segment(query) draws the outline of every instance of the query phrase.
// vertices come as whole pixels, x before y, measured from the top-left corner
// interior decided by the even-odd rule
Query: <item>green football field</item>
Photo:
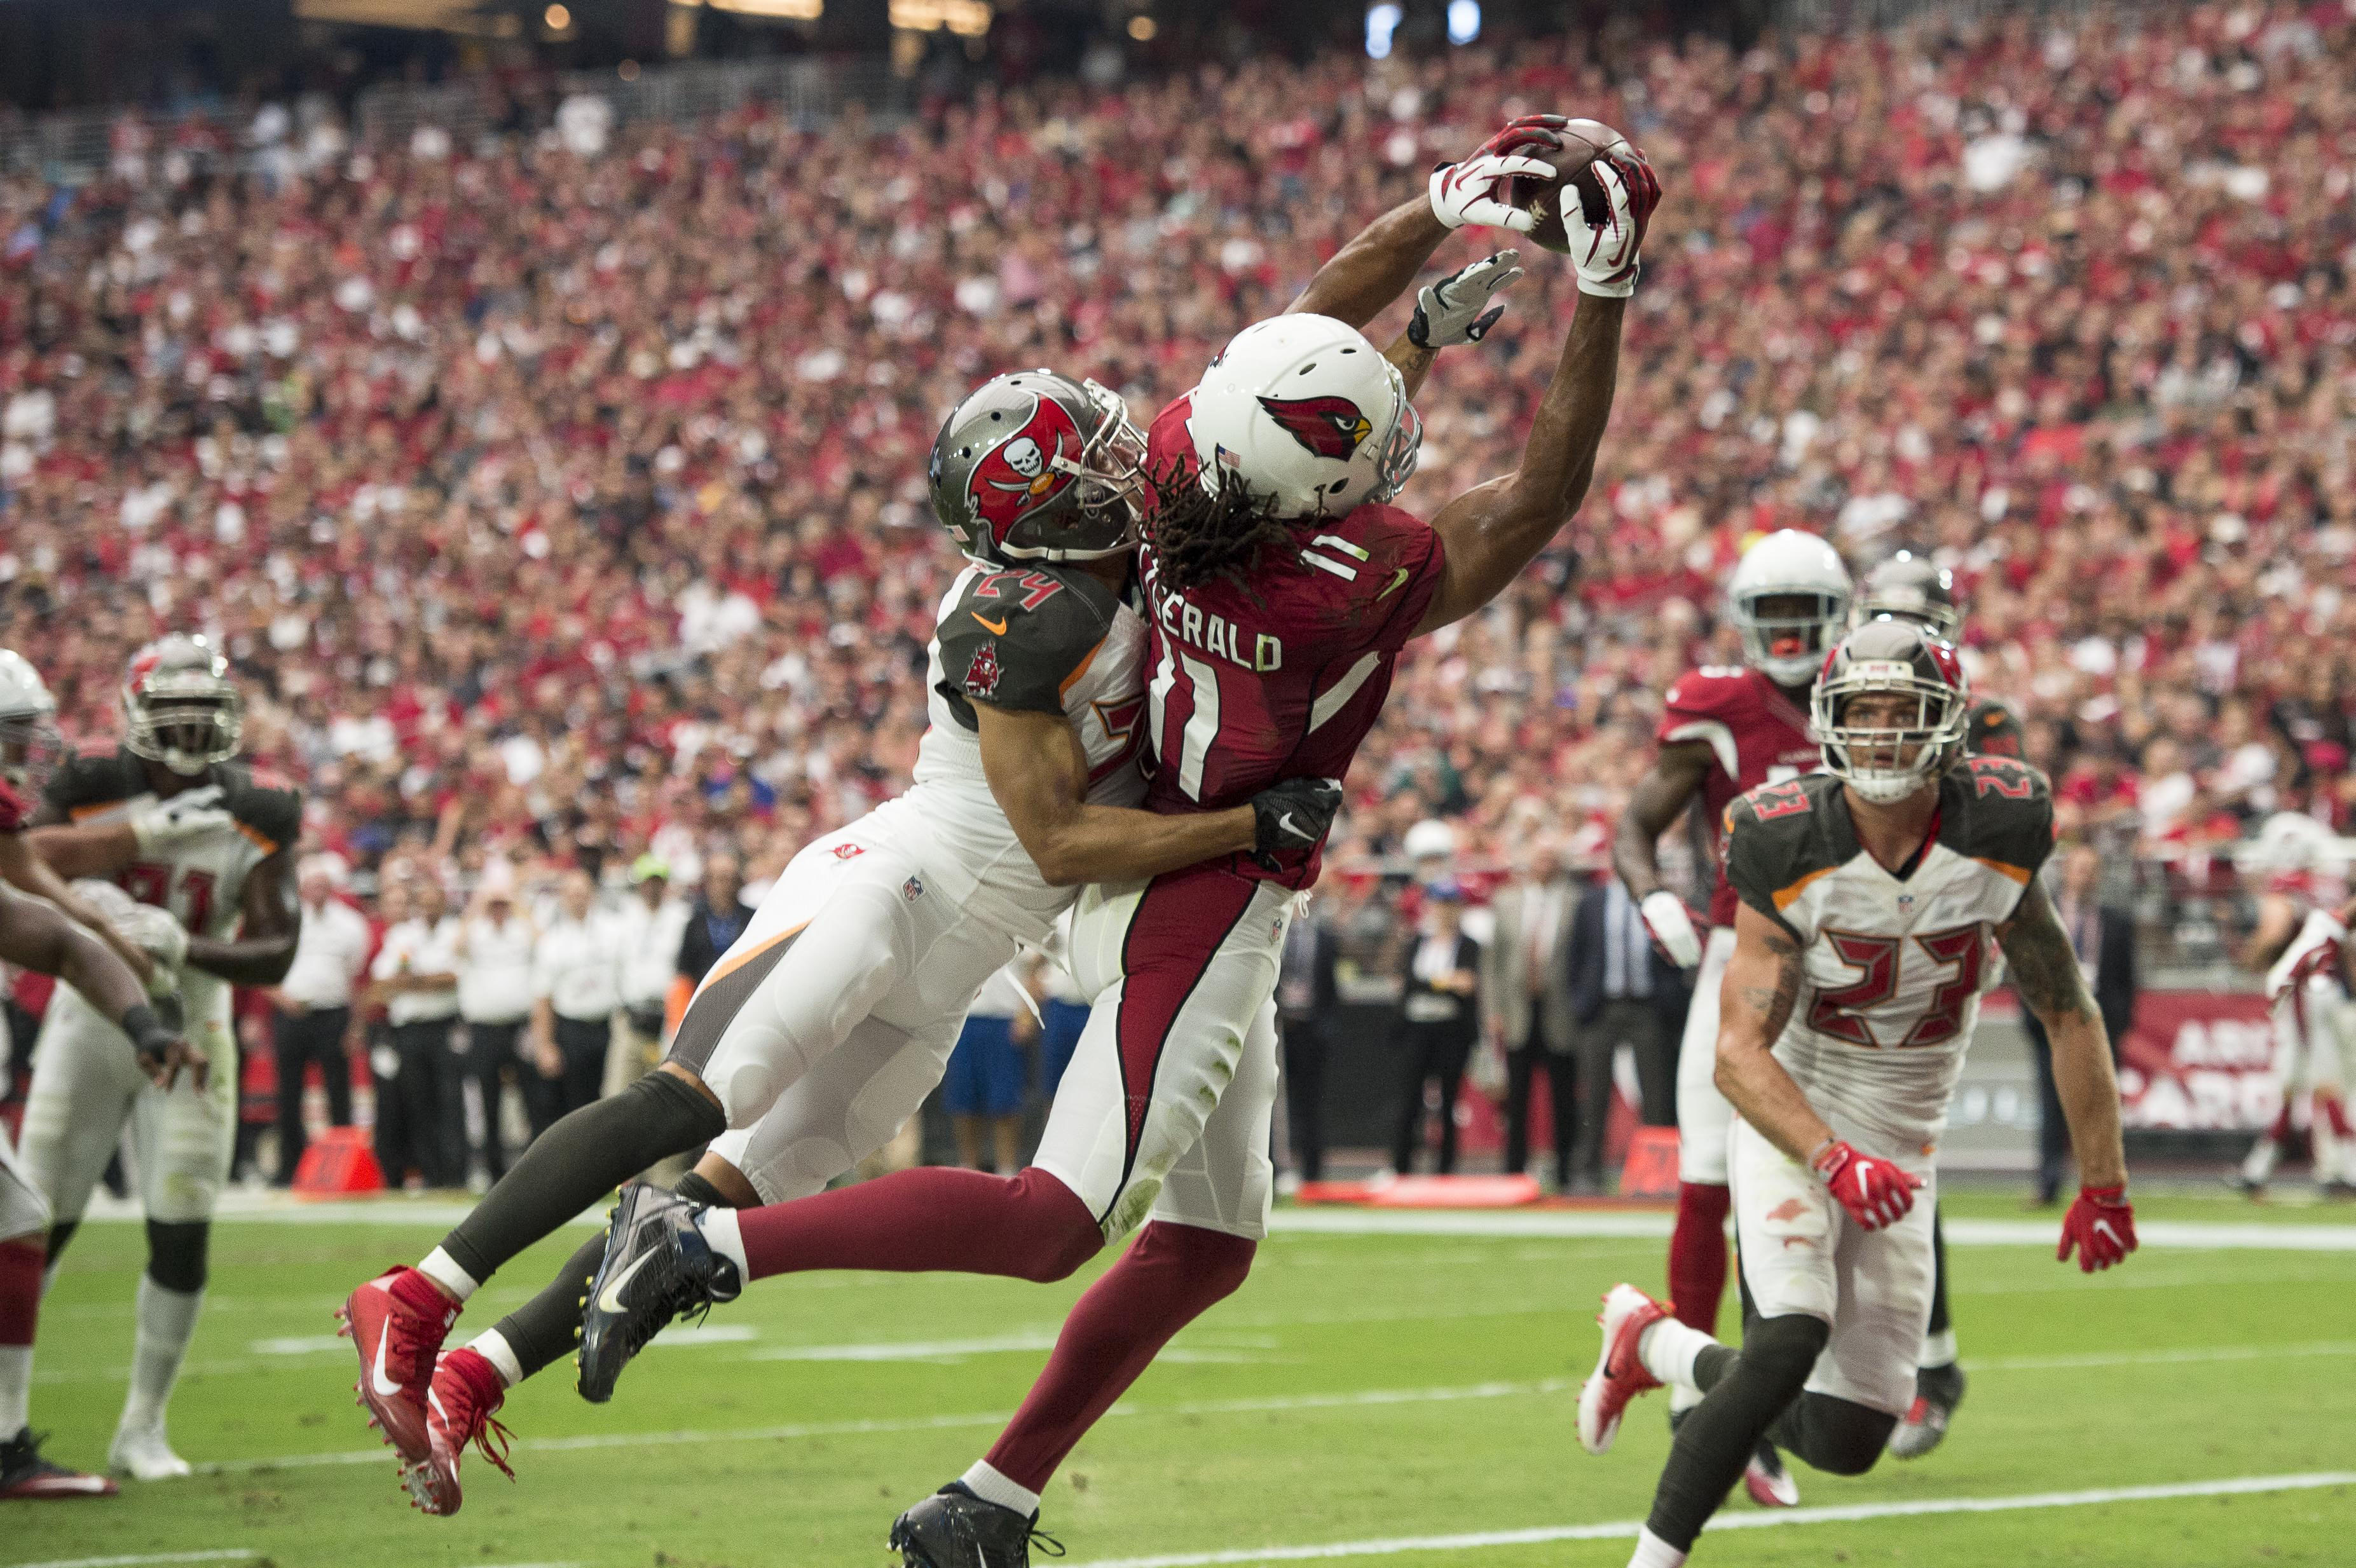
[[[176,1445],[205,1472],[105,1502],[0,1505],[0,1564],[580,1565],[584,1568],[880,1568],[894,1513],[975,1459],[1023,1393],[1081,1280],[1053,1287],[942,1276],[842,1275],[773,1283],[645,1353],[605,1408],[579,1402],[562,1368],[510,1397],[517,1483],[474,1460],[464,1513],[436,1520],[412,1512],[349,1392],[355,1369],[330,1315],[352,1283],[433,1245],[442,1228],[395,1200],[361,1219],[328,1211],[224,1221],[217,1235],[211,1299],[172,1417]],[[1667,1445],[1660,1395],[1638,1403],[1612,1456],[1586,1457],[1573,1435],[1574,1390],[1595,1352],[1595,1296],[1620,1277],[1658,1282],[1665,1218],[1653,1215],[1376,1216],[1288,1211],[1247,1286],[1183,1337],[1076,1455],[1047,1495],[1044,1523],[1095,1568],[1343,1560],[1418,1568],[1622,1564]],[[1696,1553],[1697,1564],[2351,1564],[2356,1548],[2356,1210],[2265,1207],[2192,1196],[2144,1201],[2145,1249],[2124,1268],[2092,1281],[2051,1259],[2052,1215],[2021,1216],[2008,1197],[1949,1199],[1956,1313],[1972,1383],[1954,1435],[1934,1456],[1847,1481],[1800,1471],[1804,1508],[1769,1515],[1738,1499]],[[70,1250],[43,1317],[33,1418],[61,1461],[100,1462],[121,1401],[141,1242],[135,1224],[91,1222]],[[485,1291],[460,1327],[484,1327],[541,1284],[581,1232],[521,1259]]]

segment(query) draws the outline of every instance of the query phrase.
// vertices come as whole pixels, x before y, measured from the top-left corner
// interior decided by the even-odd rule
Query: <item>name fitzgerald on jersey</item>
[[[1217,613],[1205,612],[1180,592],[1161,589],[1155,573],[1150,567],[1143,579],[1151,614],[1167,637],[1197,647],[1249,672],[1267,673],[1281,668],[1284,649],[1280,638],[1266,633],[1254,632]],[[1252,644],[1248,655],[1241,645],[1248,639]]]

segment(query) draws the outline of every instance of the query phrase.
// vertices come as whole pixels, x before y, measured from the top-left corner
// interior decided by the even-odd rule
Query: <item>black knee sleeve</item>
[[[1792,1403],[1772,1430],[1776,1443],[1817,1469],[1841,1476],[1862,1475],[1876,1465],[1896,1424],[1897,1417],[1824,1392],[1806,1392]]]
[[[1753,1320],[1739,1354],[1705,1397],[1681,1422],[1656,1493],[1647,1528],[1671,1547],[1687,1551],[1741,1474],[1759,1440],[1799,1393],[1829,1337],[1829,1325],[1810,1316],[1794,1315]]]
[[[691,1151],[725,1130],[725,1115],[697,1087],[674,1074],[658,1070],[644,1075],[619,1093],[573,1111],[541,1134],[463,1222],[445,1238],[443,1248],[477,1284],[488,1279],[496,1269],[604,1198],[619,1184],[663,1158]]]
[[[147,1275],[162,1287],[187,1295],[202,1290],[207,1283],[209,1222],[162,1222],[150,1220],[146,1225],[148,1250]]]

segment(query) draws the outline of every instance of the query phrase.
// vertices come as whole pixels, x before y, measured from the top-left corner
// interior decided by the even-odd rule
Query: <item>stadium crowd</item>
[[[924,648],[952,552],[924,504],[926,447],[955,396],[997,369],[1045,362],[1122,389],[1141,423],[1244,322],[1280,310],[1347,236],[1511,112],[1561,108],[1622,125],[1667,175],[1601,468],[1581,522],[1496,610],[1413,651],[1356,775],[1335,863],[1371,865],[1425,816],[1457,818],[1463,860],[1495,863],[1542,835],[1592,861],[1646,753],[1662,689],[1694,660],[1734,661],[1717,592],[1746,536],[1786,525],[1826,531],[1859,568],[1902,543],[1937,552],[1966,592],[1975,681],[2016,701],[2078,833],[2201,869],[2261,812],[2292,805],[2347,825],[2356,654],[2356,5],[2186,7],[1790,40],[1739,57],[1707,41],[1465,48],[1422,59],[1259,61],[1109,90],[1051,81],[932,106],[907,125],[802,129],[755,110],[691,125],[573,120],[468,145],[429,125],[400,145],[359,145],[311,108],[233,127],[123,125],[109,174],[75,188],[0,175],[0,638],[42,666],[77,737],[111,738],[125,656],[163,628],[211,631],[250,688],[249,752],[308,789],[307,844],[372,873],[406,859],[469,888],[488,859],[621,876],[650,849],[685,887],[716,849],[741,850],[755,890],[801,844],[903,786],[924,720]],[[1531,272],[1488,343],[1447,357],[1421,400],[1430,432],[1408,504],[1432,507],[1495,470],[1541,389],[1574,293],[1567,267],[1527,253]],[[1510,236],[1491,232],[1442,254],[1451,267]]]

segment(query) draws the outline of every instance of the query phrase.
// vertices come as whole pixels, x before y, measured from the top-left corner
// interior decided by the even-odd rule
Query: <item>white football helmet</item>
[[[1853,584],[1835,548],[1819,537],[1792,528],[1773,532],[1751,546],[1742,556],[1728,586],[1729,613],[1740,636],[1745,662],[1784,688],[1804,687],[1813,680],[1847,622]],[[1775,614],[1767,613],[1764,602],[1777,597],[1805,601],[1804,607],[1779,607]]]
[[[243,713],[241,694],[230,677],[228,662],[205,637],[175,632],[140,649],[130,662],[121,696],[126,728],[125,743],[136,756],[160,762],[183,777],[201,777],[211,765],[235,755],[241,742]]]
[[[0,779],[19,791],[37,794],[62,754],[63,747],[55,719],[57,705],[39,673],[31,663],[12,650],[0,649]]]
[[[1329,317],[1297,312],[1256,323],[1238,334],[1214,360],[1191,395],[1188,427],[1206,485],[1223,470],[1236,474],[1257,496],[1271,500],[1280,516],[1300,517],[1344,514],[1361,503],[1392,498],[1413,471],[1423,426],[1408,400],[1399,372],[1357,330]]]

